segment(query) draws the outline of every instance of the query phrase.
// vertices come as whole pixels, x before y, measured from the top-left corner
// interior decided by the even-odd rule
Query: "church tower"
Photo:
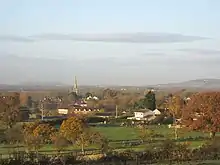
[[[78,94],[78,84],[76,76],[75,77],[74,81],[73,92],[76,92],[74,93]]]

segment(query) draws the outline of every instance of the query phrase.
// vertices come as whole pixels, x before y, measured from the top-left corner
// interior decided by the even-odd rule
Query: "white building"
[[[96,96],[89,96],[85,99],[88,100],[98,100],[100,99]]]
[[[129,117],[126,119],[140,120],[148,120],[148,118],[154,116],[154,112],[148,109],[144,109],[140,110],[134,112],[134,117]]]
[[[61,114],[68,114],[68,109],[66,108],[60,108],[59,110],[58,108],[58,113]]]
[[[153,111],[154,115],[159,116],[157,115],[161,115],[161,112],[157,109],[156,109]]]

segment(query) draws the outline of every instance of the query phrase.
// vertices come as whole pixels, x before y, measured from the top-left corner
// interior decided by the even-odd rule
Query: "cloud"
[[[0,36],[0,42],[6,42],[4,41],[9,42],[32,42],[35,40],[29,37],[14,36],[12,34],[11,36],[3,35],[4,36]]]
[[[180,51],[188,53],[193,53],[203,55],[220,55],[220,50],[212,49],[178,49],[178,51]]]
[[[32,37],[36,39],[49,40],[61,40],[80,41],[87,41],[106,42],[112,42],[131,43],[169,43],[184,42],[188,42],[207,39],[209,38],[197,36],[191,36],[173,33],[116,33],[114,34],[44,34],[32,36]]]
[[[188,42],[207,39],[209,38],[198,36],[191,36],[173,33],[116,33],[112,34],[108,33],[110,34],[45,34],[35,35],[24,37],[20,36],[6,35],[0,36],[0,41],[21,42],[29,42],[45,40],[49,40],[80,41],[84,41],[103,42],[111,42],[132,43],[169,43],[184,42]]]

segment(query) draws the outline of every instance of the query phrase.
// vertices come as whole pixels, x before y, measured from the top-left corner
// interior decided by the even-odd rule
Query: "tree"
[[[176,125],[176,119],[180,118],[181,116],[182,118],[182,114],[184,106],[184,100],[178,95],[173,95],[169,98],[168,102],[167,107],[168,105],[168,109],[173,118],[174,128],[175,139],[179,138],[178,137],[178,131]]]
[[[85,94],[85,96],[86,98],[94,96],[91,94],[93,93],[88,92]]]
[[[141,127],[139,130],[139,136],[142,141],[142,142],[151,140],[155,134],[153,130],[145,128],[146,127]]]
[[[23,125],[23,131],[24,137],[28,135],[33,134],[33,132],[38,125],[40,124],[39,121],[34,121],[36,122],[31,122]]]
[[[86,149],[84,148],[90,144],[91,132],[92,131],[88,128],[85,128],[83,132],[79,134],[76,140],[76,144],[79,146],[81,146],[81,150],[84,154],[85,153],[84,149]]]
[[[7,129],[5,133],[7,141],[11,144],[18,144],[22,142],[23,142],[24,137],[21,126],[20,125],[16,125],[11,128]]]
[[[20,101],[20,97],[19,93],[13,93],[12,95],[8,96],[1,96],[0,99],[0,119],[9,127],[7,128],[12,128],[13,125],[18,121],[19,111]]]
[[[65,138],[61,135],[58,133],[57,135],[53,137],[53,140],[55,148],[57,149],[58,153],[60,153],[60,151],[61,151],[68,146],[68,142],[66,138]]]
[[[74,144],[79,137],[83,132],[87,126],[86,125],[83,119],[82,119],[77,116],[72,116],[74,117],[71,117],[64,121],[63,122],[61,125],[60,130],[61,135]]]
[[[200,130],[209,132],[211,138],[215,137],[216,132],[220,131],[220,92],[203,92],[205,93],[200,93],[194,94],[188,102],[185,108],[184,107],[183,119],[184,125],[188,128],[192,130]]]
[[[26,145],[28,148],[28,150],[32,150],[32,149],[36,151],[37,153],[38,151],[42,146],[42,141],[41,137],[37,136],[32,135],[34,134],[30,134],[25,136],[25,141],[24,141]]]
[[[145,108],[152,110],[155,110],[156,108],[156,102],[155,93],[154,92],[150,90],[145,96],[144,100],[144,104]]]
[[[33,101],[31,96],[28,96],[27,103],[26,103],[29,108],[32,108]]]
[[[121,94],[120,93],[119,91],[118,91],[107,88],[107,90],[106,88],[103,92],[103,97],[104,99],[109,98],[113,98]]]
[[[177,118],[181,118],[183,109],[184,107],[184,101],[180,96],[176,95],[177,96],[173,96],[168,99],[168,102],[167,107],[171,115],[173,116],[174,120]]]
[[[54,127],[48,124],[40,124],[33,130],[33,134],[35,137],[39,137],[41,138],[43,143],[50,143],[52,140],[53,136],[55,136],[56,130]]]
[[[145,97],[141,99],[137,102],[134,104],[134,108],[137,109],[148,108],[146,109],[155,110],[156,108],[156,101],[155,94],[154,92],[150,90],[145,96]]]

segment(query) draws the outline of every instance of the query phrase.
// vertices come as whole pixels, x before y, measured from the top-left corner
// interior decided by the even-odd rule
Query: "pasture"
[[[110,148],[114,150],[121,150],[130,149],[137,150],[139,151],[144,150],[149,147],[149,143],[144,143],[137,145],[124,145],[123,142],[126,141],[138,141],[140,140],[139,135],[139,129],[135,127],[129,127],[111,126],[105,125],[107,126],[99,126],[93,127],[91,128],[97,131],[98,131],[103,135],[108,138],[110,142],[109,143]],[[180,141],[178,142],[186,142],[191,146],[189,147],[195,148],[200,146],[206,142],[205,137],[208,137],[208,133],[196,132],[181,131],[180,136]],[[168,127],[167,125],[162,125],[160,126],[156,125],[147,126],[151,129],[154,130],[155,134],[159,134],[163,136],[157,138],[153,138],[154,142],[152,143],[153,145],[162,141],[168,138],[173,138],[173,129]],[[24,151],[25,147],[21,144],[15,145],[2,145],[4,144],[0,145],[0,153],[9,153],[15,151]],[[48,152],[55,152],[55,149],[53,145],[48,144],[48,145],[41,146],[40,151],[45,153]],[[80,150],[80,147],[79,147],[75,145],[65,148],[69,151],[74,150]],[[98,149],[98,146],[91,145],[86,147],[87,151],[88,150]]]

